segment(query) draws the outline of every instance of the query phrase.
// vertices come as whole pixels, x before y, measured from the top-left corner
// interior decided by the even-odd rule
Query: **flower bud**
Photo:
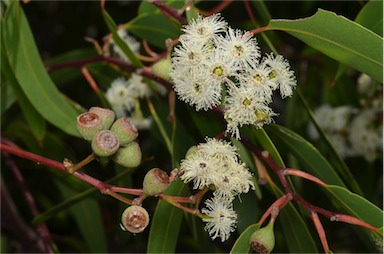
[[[164,79],[169,81],[170,79],[170,74],[172,67],[171,68],[172,64],[171,59],[170,57],[165,57],[167,58],[162,59],[156,63],[152,66],[151,71],[152,73]]]
[[[102,130],[103,124],[102,120],[97,114],[88,112],[87,112],[80,114],[77,118],[77,124],[76,126],[78,131],[82,137],[86,140],[91,141],[96,134],[101,130]]]
[[[143,181],[143,189],[144,193],[148,196],[152,196],[160,194],[168,189],[170,182],[169,177],[166,172],[158,168],[154,168],[150,170],[146,173],[146,174]]]
[[[110,130],[114,132],[118,137],[121,145],[124,145],[129,143],[136,139],[138,136],[138,131],[137,129],[128,118],[123,117],[116,120],[113,124]]]
[[[196,153],[198,150],[197,146],[191,146],[186,153],[185,158],[186,158]]]
[[[105,157],[109,156],[113,154],[119,149],[120,145],[119,140],[115,133],[109,130],[101,130],[96,134],[92,140],[91,146],[94,153],[99,156],[104,157]]]
[[[125,209],[123,213],[121,218],[123,227],[128,231],[132,233],[139,233],[143,232],[146,227],[148,226],[149,222],[149,215],[147,211],[142,207],[140,206],[132,205]]]
[[[98,115],[102,120],[103,121],[103,125],[102,129],[106,130],[110,128],[113,123],[115,119],[115,112],[111,110],[106,108],[96,107],[91,107],[88,112],[94,113]]]
[[[252,235],[250,239],[250,245],[252,250],[257,253],[262,254],[266,254],[270,253],[273,249],[275,244],[275,238],[273,230],[273,224],[275,223],[271,222],[273,223],[269,223],[266,227],[256,230]]]
[[[124,167],[136,167],[140,165],[142,157],[142,153],[139,144],[136,142],[132,142],[128,144],[119,148],[112,158],[115,162]]]

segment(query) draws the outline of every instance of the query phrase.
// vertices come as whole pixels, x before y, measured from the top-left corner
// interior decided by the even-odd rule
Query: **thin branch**
[[[325,254],[326,254],[329,252],[329,248],[326,236],[325,231],[318,216],[316,212],[312,211],[310,214],[313,222],[317,231],[323,247],[324,251]]]

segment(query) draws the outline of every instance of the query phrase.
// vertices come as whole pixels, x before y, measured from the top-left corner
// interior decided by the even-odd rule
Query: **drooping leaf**
[[[2,22],[2,34],[5,50],[4,54],[8,59],[11,68],[21,88],[28,99],[35,109],[48,121],[60,129],[69,134],[75,136],[79,136],[76,127],[76,120],[77,112],[70,106],[57,89],[46,72],[32,35],[31,31],[24,13],[18,2],[13,2],[6,12],[6,14]]]
[[[377,80],[381,81],[383,77],[383,63],[382,59],[383,53],[383,39],[375,33],[359,24],[332,12],[319,9],[315,15],[307,18],[292,20],[285,20],[281,19],[271,20],[268,26],[268,30],[278,30],[286,32],[301,40],[310,46],[316,49],[334,59],[368,75]]]

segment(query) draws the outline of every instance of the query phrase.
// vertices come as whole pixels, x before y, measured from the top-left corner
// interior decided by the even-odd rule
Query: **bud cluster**
[[[82,113],[77,118],[77,130],[83,138],[91,143],[92,150],[97,156],[104,157],[111,157],[115,162],[125,167],[136,167],[141,163],[142,153],[139,144],[135,141],[138,136],[138,131],[128,118],[119,118],[115,121],[115,115],[114,111],[105,108],[97,107],[91,107],[88,112]]]

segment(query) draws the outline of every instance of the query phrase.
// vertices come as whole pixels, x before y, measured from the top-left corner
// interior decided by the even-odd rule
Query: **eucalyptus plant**
[[[89,47],[71,50],[60,55],[43,58],[35,21],[29,18],[38,2],[2,1],[1,6],[1,81],[2,229],[2,252],[124,252],[173,253],[180,252],[255,253],[292,252],[297,253],[382,252],[383,225],[382,196],[382,156],[383,2],[339,2],[352,9],[342,14],[334,2],[202,1],[102,1],[82,4],[93,7],[92,13],[100,21],[97,35],[82,34]],[[58,13],[71,16],[69,11],[60,9],[62,2],[51,2],[59,6]],[[65,37],[71,41],[75,36],[65,29]],[[305,17],[285,19],[283,13]],[[73,23],[87,23],[86,19],[77,20]],[[288,8],[292,4],[303,8]],[[47,3],[42,9],[53,7]],[[74,1],[67,6],[78,6]]]

